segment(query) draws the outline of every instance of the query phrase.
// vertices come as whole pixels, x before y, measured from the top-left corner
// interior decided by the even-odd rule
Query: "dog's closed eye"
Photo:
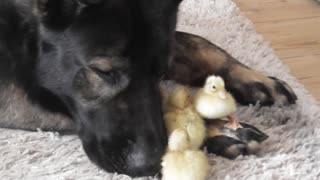
[[[121,75],[119,71],[113,70],[105,71],[101,71],[101,70],[97,68],[93,68],[92,70],[103,79],[104,79],[106,83],[114,85],[114,84],[118,83],[121,79]]]
[[[105,57],[101,56],[103,57],[97,57],[92,60],[89,64],[89,68],[93,71],[99,76],[107,83],[111,85],[114,85],[120,81],[121,81],[121,76],[122,74],[128,67],[126,63],[127,62],[124,58],[112,57]]]
[[[73,87],[75,91],[79,96],[79,100],[86,104],[95,104],[112,98],[128,86],[129,83],[128,72],[126,72],[127,67],[126,63],[127,62],[120,58],[116,58],[100,57],[92,60],[88,65],[88,67],[82,68],[77,73],[73,82]]]

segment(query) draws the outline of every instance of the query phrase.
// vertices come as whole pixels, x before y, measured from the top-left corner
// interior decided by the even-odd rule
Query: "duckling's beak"
[[[225,90],[222,90],[218,92],[218,97],[224,100],[226,100],[228,98],[227,93]]]

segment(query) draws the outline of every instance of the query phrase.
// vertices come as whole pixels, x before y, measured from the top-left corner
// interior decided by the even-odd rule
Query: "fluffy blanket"
[[[268,134],[270,138],[262,144],[262,150],[256,155],[239,157],[234,161],[211,155],[210,160],[212,166],[209,179],[285,179],[320,179],[320,106],[316,101],[293,76],[289,74],[289,69],[285,67],[262,37],[256,33],[251,22],[241,14],[235,5],[231,0],[184,0],[180,12],[178,29],[204,36],[230,53],[236,58],[250,67],[269,75],[275,76],[286,81],[293,87],[299,98],[298,105],[282,108],[278,107],[260,108],[256,105],[245,107],[240,107],[236,115],[241,120],[253,124]],[[53,132],[28,132],[17,130],[0,129],[0,179],[38,179],[42,180],[51,179],[57,180],[86,179],[99,179],[122,180],[131,178],[124,175],[109,174],[99,169],[89,161],[82,149],[79,139],[75,136],[62,136]],[[145,179],[157,179],[151,177]]]

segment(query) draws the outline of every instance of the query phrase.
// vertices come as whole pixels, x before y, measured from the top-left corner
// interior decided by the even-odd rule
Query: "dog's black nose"
[[[113,173],[125,174],[132,177],[153,176],[160,172],[161,166],[161,158],[163,154],[163,150],[156,151],[153,149],[147,147],[139,146],[133,149],[133,148],[125,144],[121,144],[121,141],[117,143],[99,143],[91,142],[87,143],[83,141],[84,149],[90,159],[100,167],[108,172]]]
[[[138,143],[140,144],[135,144],[132,148],[130,153],[127,157],[127,161],[126,159],[127,165],[126,174],[127,174],[134,177],[149,176],[153,176],[160,172],[161,166],[161,160],[164,153],[164,149],[162,143],[156,143],[155,142],[153,146],[148,146]]]
[[[154,176],[159,173],[160,173],[161,168],[160,163],[162,162],[158,161],[154,161],[156,162],[152,162],[142,165],[143,166],[138,166],[129,168],[127,173],[124,173],[134,177],[150,176]]]

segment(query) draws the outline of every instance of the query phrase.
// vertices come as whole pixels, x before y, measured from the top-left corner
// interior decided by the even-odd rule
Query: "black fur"
[[[161,159],[164,152],[167,137],[162,118],[160,95],[158,85],[161,76],[166,71],[171,54],[179,0],[84,0],[80,2],[73,0],[50,0],[28,1],[0,0],[0,68],[1,92],[10,91],[9,84],[27,97],[26,103],[50,113],[61,113],[67,120],[69,116],[77,127],[76,131],[81,139],[85,150],[89,158],[102,168],[110,172],[123,173],[134,176],[154,175],[159,172]],[[35,123],[30,120],[20,124],[9,121],[0,123],[2,127],[23,128],[30,124]],[[0,95],[0,105],[7,101],[7,97]]]

